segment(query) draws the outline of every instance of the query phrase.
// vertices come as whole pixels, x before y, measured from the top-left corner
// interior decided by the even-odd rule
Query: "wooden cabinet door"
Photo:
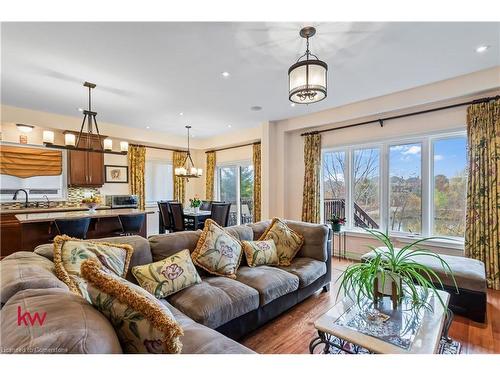
[[[20,224],[13,214],[2,214],[0,222],[0,237],[1,241],[0,246],[1,246],[0,259],[14,252],[21,250],[21,229]]]
[[[70,186],[86,186],[88,183],[87,167],[86,152],[82,151],[68,151],[68,171],[69,177],[68,182]]]
[[[89,185],[101,187],[104,183],[104,153],[88,152],[88,163],[87,168],[88,166]],[[93,148],[97,149],[100,148],[99,141],[96,136],[92,141]]]

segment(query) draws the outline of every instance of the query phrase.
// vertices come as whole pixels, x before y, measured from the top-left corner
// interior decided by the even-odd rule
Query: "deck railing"
[[[333,215],[340,217],[345,217],[345,199],[338,198],[340,199],[324,199],[324,223],[328,222]],[[357,227],[377,229],[380,227],[378,225],[358,204],[354,203],[354,220]]]

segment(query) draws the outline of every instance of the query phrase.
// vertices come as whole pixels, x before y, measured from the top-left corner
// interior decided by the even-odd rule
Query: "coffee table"
[[[411,345],[408,350],[380,338],[356,330],[345,325],[347,313],[351,315],[360,309],[351,297],[345,297],[313,323],[318,332],[318,336],[311,341],[309,348],[312,355],[318,348],[322,349],[322,353],[327,354],[334,348],[349,354],[367,353],[394,354],[432,354],[438,352],[440,341],[443,336],[449,342],[448,331],[453,319],[453,313],[448,308],[444,309],[436,295],[431,295],[429,303],[432,307],[432,311],[423,309],[420,315],[420,323],[414,335]],[[437,291],[447,307],[450,295],[444,291]]]

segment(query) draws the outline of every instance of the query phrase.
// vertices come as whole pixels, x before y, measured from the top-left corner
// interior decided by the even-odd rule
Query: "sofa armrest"
[[[331,230],[327,225],[321,224],[316,224],[298,221],[286,220],[286,224],[293,230],[301,234],[304,238],[304,243],[297,256],[307,257],[326,262],[328,258],[328,251],[330,250],[331,242]]]

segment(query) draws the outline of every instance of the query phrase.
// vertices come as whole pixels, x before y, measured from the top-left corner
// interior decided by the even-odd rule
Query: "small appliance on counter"
[[[107,195],[106,198],[106,206],[108,206],[112,208],[112,209],[125,208],[138,208],[138,196],[136,195]]]

